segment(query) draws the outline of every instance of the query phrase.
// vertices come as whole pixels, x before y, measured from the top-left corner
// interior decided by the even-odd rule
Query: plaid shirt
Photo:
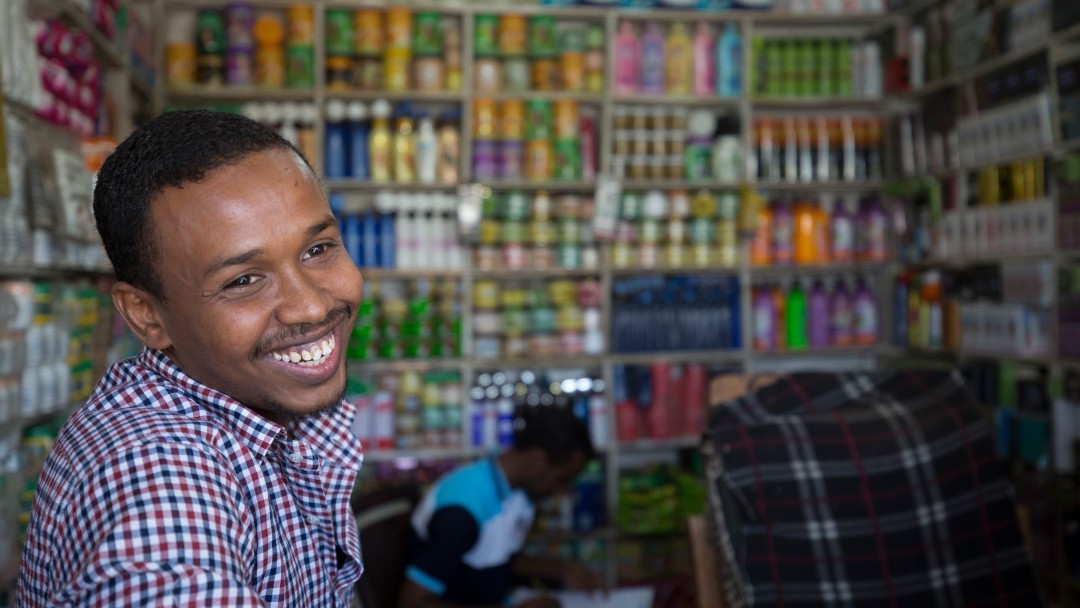
[[[355,408],[346,401],[336,415],[293,422],[291,439],[282,427],[257,416],[236,401],[191,379],[159,351],[145,350],[138,356],[112,365],[88,402],[68,420],[45,464],[34,501],[16,599],[20,606],[86,605],[103,606],[162,605],[347,607],[362,569],[359,539],[348,501],[362,458],[360,443],[349,431]]]
[[[713,409],[705,446],[712,513],[717,522],[729,606],[839,607],[1020,606],[1027,608],[1044,605],[1019,527],[1011,489],[993,450],[990,429],[958,373],[891,371],[874,374],[798,373]]]

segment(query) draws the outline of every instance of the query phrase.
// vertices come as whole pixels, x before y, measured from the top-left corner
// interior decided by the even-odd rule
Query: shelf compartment
[[[710,190],[738,190],[743,184],[739,182],[726,182],[711,180],[668,180],[662,179],[658,180],[646,179],[625,179],[620,181],[624,190],[699,190],[703,189]]]
[[[814,275],[832,275],[844,273],[872,273],[879,272],[887,268],[888,262],[849,261],[851,262],[835,262],[815,264],[794,264],[765,266],[751,265],[749,271],[752,279],[763,278],[775,278]]]
[[[529,269],[515,270],[510,269],[474,270],[472,277],[477,280],[517,280],[540,279],[579,278],[598,277],[603,273],[603,269],[570,269],[555,268],[544,270]]]
[[[361,371],[367,373],[390,373],[416,371],[420,372],[436,370],[459,370],[465,368],[466,360],[458,358],[447,358],[443,359],[431,358],[421,359],[375,360],[362,360],[348,359],[349,365],[354,367],[354,371]]]
[[[742,101],[742,97],[730,97],[695,95],[678,95],[631,93],[621,93],[614,96],[612,102],[618,105],[656,105],[715,108],[721,107],[734,109],[738,107]]]
[[[862,181],[837,181],[815,182],[787,182],[771,181],[755,182],[749,185],[757,190],[781,192],[812,193],[857,192],[871,192],[883,189],[885,183],[881,180],[864,180]]]
[[[534,99],[552,101],[573,101],[583,104],[600,105],[607,99],[603,93],[592,93],[577,91],[531,91],[501,91],[489,93],[473,91],[472,95],[473,99],[492,99],[498,101],[525,99]]]
[[[661,361],[675,363],[697,363],[722,365],[731,364],[741,364],[746,361],[747,352],[739,349],[718,349],[702,351],[663,351],[636,353],[613,353],[607,357],[613,364],[622,365],[648,365],[654,362]]]
[[[595,368],[601,366],[605,360],[605,355],[550,355],[552,356],[509,358],[511,357],[495,358],[475,358],[471,360],[474,368],[479,369],[527,369],[542,368],[546,369],[559,368]]]
[[[547,181],[525,180],[491,180],[491,181],[476,182],[495,191],[518,190],[561,192],[593,192],[596,187],[595,181]]]
[[[381,268],[360,268],[362,276],[366,279],[402,280],[417,279],[434,279],[461,278],[465,276],[466,270],[457,268],[439,269],[433,268],[411,269]]]
[[[345,179],[326,180],[325,185],[328,190],[338,192],[376,192],[385,190],[398,192],[402,191],[421,192],[456,192],[460,184],[424,183],[398,183],[394,182],[382,183]]]
[[[854,110],[876,111],[884,108],[884,100],[880,98],[832,97],[781,97],[768,96],[750,98],[755,109],[768,110],[798,111],[803,110],[819,113],[823,111],[828,113],[835,112],[844,112]]]
[[[247,101],[313,101],[316,95],[315,89],[262,88],[250,86],[191,86],[189,87],[172,87],[167,90],[166,95],[170,104],[179,104],[203,102],[214,102],[225,103],[230,102],[241,103]]]
[[[611,272],[613,276],[620,278],[638,276],[677,275],[738,275],[741,269],[739,265],[731,266],[723,266],[716,265],[702,267],[692,266],[670,267],[665,266],[650,268],[613,268]]]

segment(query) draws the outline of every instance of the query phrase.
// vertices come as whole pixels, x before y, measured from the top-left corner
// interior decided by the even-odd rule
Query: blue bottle
[[[381,268],[396,268],[396,260],[395,249],[397,245],[394,237],[395,231],[396,213],[390,212],[381,214],[380,220],[379,259]]]
[[[344,245],[351,258],[356,266],[361,268],[365,266],[365,262],[363,254],[363,229],[361,217],[355,214],[349,214],[342,218],[340,222]]]
[[[741,35],[737,24],[733,22],[727,22],[724,27],[722,34],[718,37],[716,45],[717,93],[720,96],[734,97],[740,95],[742,84],[742,44]]]
[[[343,179],[349,177],[349,163],[347,143],[348,126],[346,122],[346,106],[344,101],[338,100],[331,100],[326,103],[325,120],[325,139],[324,160],[325,174],[328,179]]]
[[[369,157],[368,156],[370,127],[366,105],[358,100],[348,103],[347,112],[349,135],[349,159],[350,163],[349,172],[352,178],[359,181],[370,181]]]
[[[363,250],[362,259],[365,264],[361,267],[374,268],[381,267],[380,234],[380,220],[377,214],[373,211],[366,211],[361,218],[361,245]]]

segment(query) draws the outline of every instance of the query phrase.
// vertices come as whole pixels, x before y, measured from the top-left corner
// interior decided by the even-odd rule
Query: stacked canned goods
[[[460,90],[462,83],[462,45],[460,19],[429,11],[415,11],[406,7],[390,7],[386,9],[367,8],[355,10],[340,8],[326,9],[326,80],[328,88],[336,90],[359,89],[363,90],[428,91]]]
[[[473,348],[475,356],[481,358],[520,358],[528,356],[599,354],[603,352],[604,342],[600,320],[601,286],[596,278],[578,280],[560,280],[501,283],[491,280],[477,280],[473,286]]]
[[[596,269],[599,265],[598,249],[588,222],[593,212],[592,197],[570,194],[558,196],[553,200],[546,191],[540,191],[531,196],[521,192],[513,191],[502,195],[486,197],[483,202],[478,244],[474,252],[474,266],[481,271],[498,269],[521,270],[525,269],[544,270],[555,268],[570,269]]]
[[[361,361],[455,357],[461,354],[460,284],[454,280],[430,281],[422,279],[410,280],[368,280],[365,285],[366,295],[360,307],[348,349],[348,359]]]
[[[728,192],[717,194],[703,189],[692,194],[683,190],[664,191],[655,190],[643,193],[626,191],[622,197],[615,239],[611,249],[611,264],[617,268],[667,268],[733,266],[738,264],[741,252],[737,236],[737,214],[740,201],[735,193]]]
[[[570,100],[549,101],[542,99],[496,101],[484,98],[474,101],[473,139],[473,178],[480,180],[512,180],[516,179],[570,181],[592,178],[595,174],[595,158],[597,125],[595,112],[590,108],[581,108],[578,103]]]
[[[170,86],[257,86],[263,88],[311,88],[315,85],[313,10],[310,4],[297,3],[286,6],[284,10],[257,10],[251,3],[233,2],[223,9],[201,8],[194,12],[178,10],[169,15],[170,40],[166,48],[166,72]]]
[[[503,91],[554,91],[558,90],[595,93],[602,93],[604,86],[604,59],[605,39],[603,25],[599,23],[558,23],[553,17],[545,15],[526,16],[513,14],[498,15],[480,14],[475,17],[474,41],[475,57],[474,70],[474,89],[480,93],[493,93]]]

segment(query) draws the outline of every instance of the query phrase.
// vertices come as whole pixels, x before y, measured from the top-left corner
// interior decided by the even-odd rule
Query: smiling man
[[[317,177],[296,149],[273,131],[240,116],[202,111],[168,113],[153,120],[122,143],[103,165],[93,198],[98,230],[115,271],[114,305],[146,348],[138,356],[112,365],[90,398],[64,426],[45,465],[33,505],[18,590],[18,606],[75,605],[348,606],[361,569],[359,543],[348,500],[361,460],[360,444],[349,431],[354,407],[342,399],[346,383],[345,347],[361,297],[363,279],[343,248],[338,228]]]

